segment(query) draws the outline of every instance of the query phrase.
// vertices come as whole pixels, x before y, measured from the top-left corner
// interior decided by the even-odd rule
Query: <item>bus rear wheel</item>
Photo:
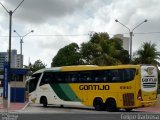
[[[107,99],[107,100],[105,104],[106,104],[106,110],[110,112],[114,112],[117,111],[117,108],[115,99],[111,98]]]
[[[43,103],[43,107],[47,107],[48,103],[47,98],[46,97],[42,97],[41,100],[42,105]]]
[[[125,111],[128,112],[132,111],[132,108],[126,108]]]
[[[93,105],[96,111],[101,111],[106,110],[104,108],[104,104],[101,98],[98,98],[94,100]]]

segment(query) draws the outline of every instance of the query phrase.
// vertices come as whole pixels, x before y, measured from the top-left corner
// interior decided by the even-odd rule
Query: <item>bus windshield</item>
[[[36,88],[38,81],[41,75],[40,73],[38,74],[36,74],[32,75],[31,80],[30,78],[28,85],[29,83],[29,87],[28,90],[29,88],[29,93],[33,92]]]

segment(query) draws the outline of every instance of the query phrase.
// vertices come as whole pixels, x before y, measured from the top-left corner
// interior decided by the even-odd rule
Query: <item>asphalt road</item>
[[[80,114],[78,113],[83,114],[83,113],[92,114],[99,114],[106,113],[110,113],[112,112],[102,111],[95,111],[94,108],[89,108],[85,107],[87,108],[83,107],[85,108],[80,107],[76,107],[66,106],[62,107],[53,105],[51,105],[46,108],[42,107],[42,105],[40,104],[30,104],[24,111],[20,111],[18,112],[25,113],[30,113],[32,110],[32,113],[62,113],[64,114],[69,113],[74,114],[72,113],[77,114],[77,113]],[[156,106],[152,107],[144,108],[135,109],[131,112],[149,112],[160,113],[160,95],[158,95],[158,102]],[[117,112],[116,113],[126,112],[124,111],[126,110],[121,110]]]
[[[6,114],[7,113],[1,113],[0,116],[0,120],[1,120],[2,117],[2,120],[147,120],[159,120],[160,118],[160,111],[153,111],[156,109],[160,110],[160,95],[157,97],[159,97],[157,107],[146,108],[140,109],[136,109],[131,112],[126,112],[123,110],[121,110],[117,112],[97,111],[94,110],[94,108],[85,108],[79,107],[63,106],[65,107],[55,106],[51,105],[46,108],[42,107],[42,105],[38,104],[31,104],[22,111],[22,110]]]
[[[94,108],[86,108],[74,107],[68,106],[70,107],[64,106],[65,107],[55,106],[49,106],[46,108],[42,107],[42,105],[38,104],[31,104],[31,105],[27,107],[24,111],[18,111],[13,114],[18,115],[18,120],[147,120],[159,120],[160,118],[160,111],[159,113],[157,112],[155,113],[150,111],[136,110],[138,109],[131,111],[133,112],[127,112],[123,110],[121,110],[117,112],[98,111],[95,111]]]
[[[2,118],[2,120],[120,120],[124,115],[122,116],[119,114],[114,115],[110,114],[48,114],[50,113],[44,114],[18,114],[14,113],[16,114],[11,113],[13,114],[4,115],[3,114],[0,118]],[[7,118],[9,119],[4,119]]]
[[[45,108],[40,104],[30,104],[25,110],[21,111],[22,110],[16,112],[25,113],[30,113],[32,110],[32,113],[57,113],[64,114],[68,113],[73,114],[82,114],[84,113],[87,114],[85,113],[90,114],[101,114],[110,113],[112,112],[102,111],[96,111],[94,108],[90,107],[91,108],[85,107],[78,107],[66,106],[62,107],[54,105],[50,105]],[[122,109],[122,110],[117,111],[119,112],[114,112],[112,113],[117,113],[126,112],[126,111]],[[131,111],[134,112],[145,112],[140,110],[134,109],[136,110]]]
[[[2,113],[0,116],[0,120],[2,117],[2,120],[147,120],[159,120],[160,118],[160,113],[150,113],[137,111],[129,112],[120,111],[118,112],[111,112],[101,111],[103,112],[96,111],[92,109],[78,108],[63,108],[53,107],[43,108],[39,106],[33,106],[40,110],[44,109],[42,110],[44,111],[37,111],[35,112],[31,110],[29,111],[13,112],[8,114]],[[31,109],[33,107],[32,105]]]

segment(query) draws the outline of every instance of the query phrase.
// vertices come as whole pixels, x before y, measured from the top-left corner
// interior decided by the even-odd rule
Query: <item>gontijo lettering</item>
[[[157,82],[159,80],[156,78],[142,78],[142,82]]]
[[[110,89],[109,85],[80,85],[79,88],[79,90],[109,90]]]

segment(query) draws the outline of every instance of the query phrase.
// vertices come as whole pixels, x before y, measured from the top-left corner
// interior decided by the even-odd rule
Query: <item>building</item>
[[[22,68],[23,66],[23,55],[19,54],[17,54],[17,50],[13,49],[15,50],[11,50],[11,72],[10,70],[11,74],[10,87],[10,101],[13,102],[25,102],[27,97],[26,94],[26,92],[25,81],[28,74],[29,69]],[[5,77],[2,72],[2,75],[0,75],[0,104],[3,103],[2,98],[3,94],[4,95],[3,91],[5,90],[5,85],[3,84],[7,83],[3,81],[5,81]],[[4,68],[4,64],[7,60],[8,62],[8,52],[0,52],[0,70],[3,70]]]
[[[11,94],[10,92],[11,100],[10,98],[11,102],[25,102],[26,100],[26,96],[27,98],[26,93],[26,81],[29,69],[21,68],[12,68],[11,71],[11,75],[12,77],[10,83],[10,88],[11,92],[10,90]]]
[[[15,50],[11,50],[11,68],[22,68],[23,66],[23,55],[17,54],[17,50],[13,49]],[[3,70],[4,64],[4,62],[8,61],[8,51],[6,52],[0,52],[0,70]]]
[[[0,52],[0,70],[3,70],[5,60],[6,61],[8,61],[8,53],[6,52]]]
[[[16,63],[17,61],[16,66],[17,64],[16,68],[23,68],[23,55],[19,54],[17,54],[17,58]]]
[[[122,39],[123,43],[123,48],[129,52],[129,37],[125,37],[121,34],[117,34],[112,37],[114,38],[118,38]]]
[[[30,69],[20,68],[12,68],[11,70],[11,74],[10,89],[10,99],[11,97],[10,101],[13,102],[25,102],[26,100],[26,88],[25,84],[26,86],[26,81],[29,70]],[[5,76],[4,75],[0,75],[0,104],[3,102],[1,102],[3,99],[2,100],[3,92],[5,90],[4,85],[4,81],[5,77],[4,79]]]

